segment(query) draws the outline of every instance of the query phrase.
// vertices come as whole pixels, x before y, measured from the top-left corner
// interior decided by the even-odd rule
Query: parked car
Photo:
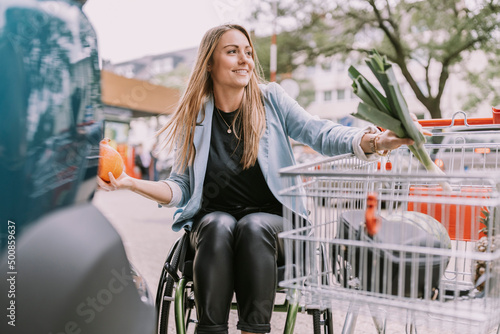
[[[0,123],[0,269],[3,277],[0,283],[2,314],[0,333],[109,333],[132,334],[154,333],[156,324],[154,307],[143,280],[131,266],[119,235],[108,221],[90,202],[95,191],[98,162],[99,142],[103,135],[102,126],[99,116],[101,107],[100,80],[96,34],[81,9],[82,3],[69,0],[2,0],[0,12],[0,108],[2,119]]]
[[[472,129],[459,127],[444,135],[443,140],[437,147],[437,151],[433,156],[434,161],[442,170],[447,171],[461,172],[473,170],[480,171],[498,169],[500,162],[498,154],[500,150],[500,128],[476,128]]]

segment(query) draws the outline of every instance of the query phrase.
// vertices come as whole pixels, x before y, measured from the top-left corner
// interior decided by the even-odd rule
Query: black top
[[[244,142],[240,128],[240,122],[235,126],[240,139],[236,137],[232,124],[237,111],[229,113],[220,112],[214,107],[210,148],[203,190],[202,213],[217,211],[227,212],[239,219],[245,215],[254,212],[265,212],[282,215],[282,206],[269,189],[258,162],[248,169],[244,170],[241,164]],[[228,125],[231,125],[231,133],[228,133]]]

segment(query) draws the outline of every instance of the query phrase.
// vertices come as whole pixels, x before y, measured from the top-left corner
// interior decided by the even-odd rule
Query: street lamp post
[[[270,52],[270,81],[272,82],[276,82],[277,60],[277,55],[276,26],[276,21],[278,13],[278,1],[280,0],[271,0],[274,14],[273,12],[274,17],[273,18],[271,43]]]

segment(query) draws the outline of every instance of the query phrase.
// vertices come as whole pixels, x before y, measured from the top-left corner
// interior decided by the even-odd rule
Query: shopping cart
[[[364,162],[349,154],[282,169],[281,176],[287,180],[287,186],[281,193],[286,199],[289,208],[295,200],[304,203],[310,214],[304,218],[285,208],[286,227],[281,236],[285,243],[288,272],[282,286],[299,291],[304,304],[348,312],[342,333],[353,333],[358,313],[372,315],[378,332],[384,332],[386,323],[406,323],[406,329],[425,328],[425,333],[487,333],[500,323],[500,217],[500,140],[483,139],[500,136],[500,127],[496,125],[471,125],[466,132],[452,127],[433,135],[434,144],[425,144],[429,154],[446,170],[446,175],[429,174],[405,146],[392,152],[379,162]]]

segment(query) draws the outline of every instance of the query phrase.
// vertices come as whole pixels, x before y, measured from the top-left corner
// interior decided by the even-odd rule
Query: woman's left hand
[[[413,145],[414,141],[409,138],[401,138],[397,137],[395,133],[389,130],[374,135],[379,138],[375,138],[375,146],[377,151],[382,151],[393,150],[398,148],[403,145]]]
[[[375,135],[379,137],[375,139],[376,143],[376,149],[379,151],[393,150],[398,148],[403,145],[413,145],[414,141],[409,138],[401,138],[397,137],[395,133],[389,130],[383,132]],[[417,118],[415,114],[411,113],[410,114],[414,122],[421,133],[426,136],[432,136],[432,133],[428,131],[423,129]]]

